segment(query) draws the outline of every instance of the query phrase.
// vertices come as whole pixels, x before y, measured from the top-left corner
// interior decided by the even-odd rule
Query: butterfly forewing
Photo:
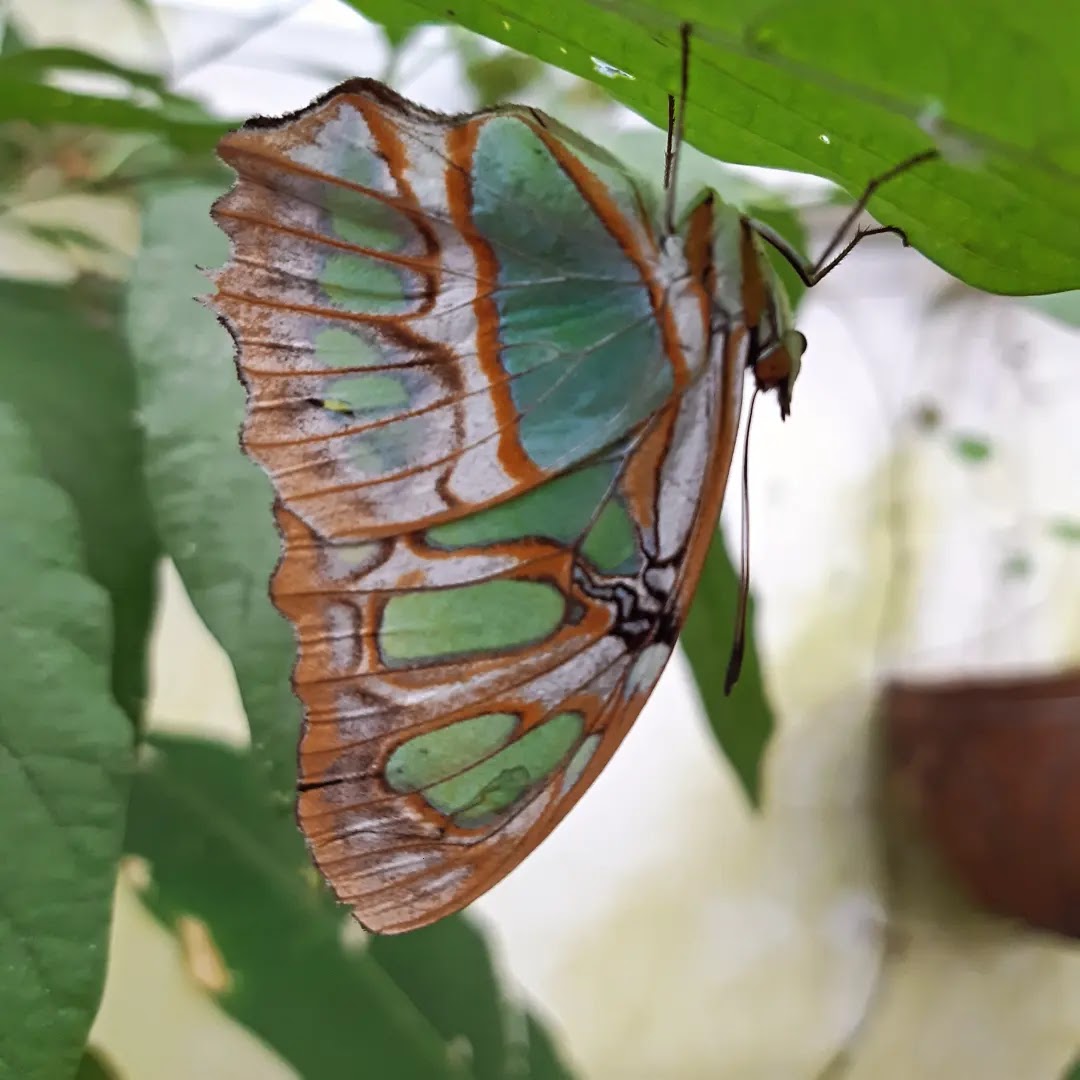
[[[305,709],[298,816],[318,866],[365,926],[380,931],[410,930],[458,909],[502,877],[549,832],[602,768],[640,709],[670,653],[713,530],[729,466],[741,387],[741,332],[735,324],[710,329],[706,269],[660,247],[645,197],[615,160],[536,111],[511,107],[456,118],[427,113],[375,83],[354,80],[293,117],[253,123],[222,141],[221,153],[239,177],[213,214],[232,241],[232,261],[218,274],[216,303],[236,341],[238,366],[249,395],[243,445],[274,481],[283,552],[271,596],[296,629],[300,650],[293,683]]]

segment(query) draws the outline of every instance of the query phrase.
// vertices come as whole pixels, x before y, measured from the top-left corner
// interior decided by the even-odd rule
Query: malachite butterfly
[[[357,78],[284,119],[253,121],[223,139],[218,152],[239,177],[212,213],[233,244],[231,260],[216,276],[215,305],[236,342],[238,369],[249,398],[242,445],[272,479],[284,552],[271,583],[272,599],[294,626],[300,647],[293,682],[306,714],[299,750],[298,819],[320,871],[365,927],[380,932],[408,931],[462,908],[502,878],[552,830],[604,767],[642,707],[671,654],[715,530],[736,441],[745,371],[778,394],[785,414],[804,344],[763,250],[773,243],[812,284],[837,261],[805,267],[778,238],[704,190],[677,220],[649,192],[610,154],[535,109],[510,105],[463,116],[443,116],[412,104],[378,82]]]

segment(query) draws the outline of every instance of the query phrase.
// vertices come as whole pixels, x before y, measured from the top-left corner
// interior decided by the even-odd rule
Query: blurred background
[[[1070,295],[1039,302],[980,294],[888,237],[870,241],[801,301],[799,324],[810,342],[788,423],[759,408],[753,432],[750,490],[757,645],[776,728],[763,765],[762,809],[754,812],[707,724],[687,662],[678,655],[618,755],[575,811],[520,868],[468,911],[484,932],[507,992],[543,1020],[570,1075],[586,1080],[912,1080],[1060,1080],[1080,1051],[1080,949],[1068,938],[980,908],[921,830],[897,823],[881,758],[879,690],[890,680],[1039,676],[1076,668],[1080,655],[1080,306]],[[5,32],[33,45],[67,45],[165,76],[169,87],[226,120],[295,109],[348,75],[377,76],[420,103],[450,112],[509,98],[539,106],[621,154],[646,177],[660,174],[662,137],[591,85],[455,28],[382,28],[336,0],[152,0],[13,0]],[[154,868],[132,853],[121,872],[105,996],[90,1039],[115,1075],[130,1080],[268,1080],[308,1074],[219,1006],[229,964],[195,923],[164,919],[141,899]],[[147,136],[77,136],[58,127],[9,170],[0,228],[0,275],[79,291],[89,275],[124,282],[134,273],[144,222],[135,192],[97,180],[162,167]],[[204,736],[243,749],[250,738],[233,662],[199,616],[172,561],[160,563],[146,716],[156,732]],[[809,250],[819,250],[844,210],[819,179],[696,162],[693,176],[761,185],[797,207]],[[718,666],[726,661],[730,612],[716,610]],[[72,84],[107,93],[108,75],[76,74]],[[735,552],[739,525],[729,498],[723,526]],[[354,1076],[383,1080],[358,1060]]]

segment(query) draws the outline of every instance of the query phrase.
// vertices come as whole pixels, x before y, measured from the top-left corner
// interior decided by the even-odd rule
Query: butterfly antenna
[[[749,440],[754,408],[759,391],[755,389],[749,408],[743,458],[742,484],[741,532],[739,586],[733,641],[724,682],[724,693],[729,696],[740,675],[744,653],[749,594],[750,570],[750,551],[749,530],[750,526],[748,477],[749,473]]]
[[[665,212],[665,224],[668,235],[675,233],[675,204],[678,164],[684,137],[686,107],[688,94],[690,42],[691,26],[687,21],[680,25],[681,56],[679,97],[677,104],[673,96],[668,96],[668,127],[665,160],[664,185],[666,195]]]

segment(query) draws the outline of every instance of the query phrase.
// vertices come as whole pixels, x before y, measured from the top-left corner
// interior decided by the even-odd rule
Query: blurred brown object
[[[1080,939],[1080,669],[1058,674],[945,682],[896,681],[887,687],[881,707],[886,773],[900,809],[913,812],[945,861],[973,899],[995,913],[1021,919],[1035,926]]]

